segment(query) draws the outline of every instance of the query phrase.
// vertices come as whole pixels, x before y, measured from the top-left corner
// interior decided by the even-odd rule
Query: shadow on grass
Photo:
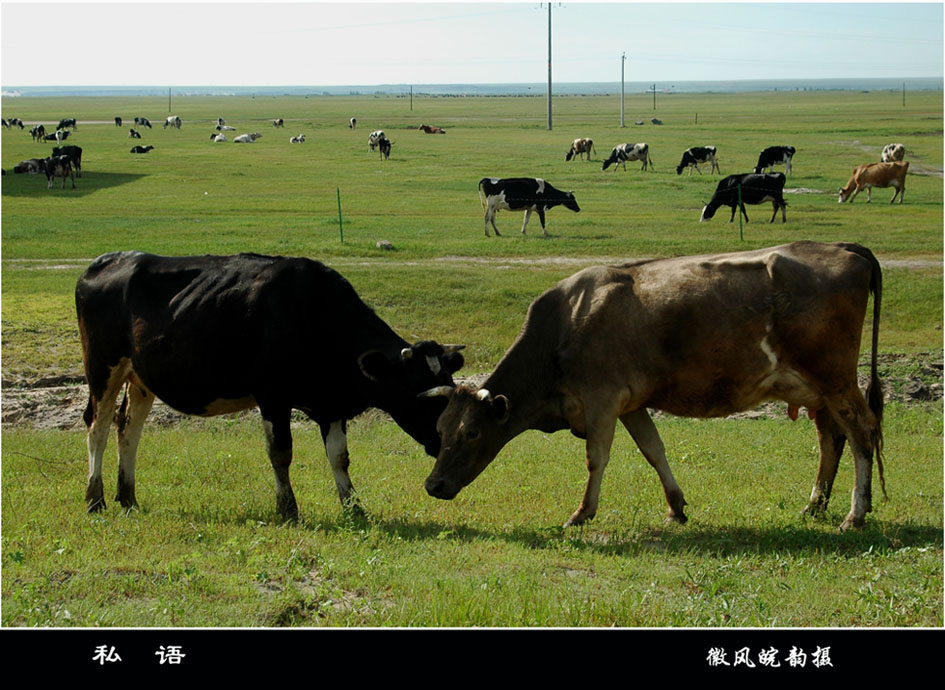
[[[565,528],[559,526],[482,529],[466,525],[412,519],[404,517],[380,518],[368,513],[359,515],[339,510],[335,513],[315,516],[303,514],[298,523],[285,522],[271,509],[264,507],[248,507],[235,518],[231,511],[205,506],[197,512],[188,511],[188,519],[256,524],[280,525],[285,528],[333,533],[377,531],[404,541],[419,542],[447,540],[463,542],[502,541],[532,549],[558,550],[563,543],[572,549],[607,555],[631,556],[661,552],[672,554],[688,553],[716,558],[743,555],[767,555],[782,552],[797,554],[833,553],[842,556],[858,556],[868,552],[880,553],[906,548],[943,548],[943,534],[941,529],[932,525],[894,524],[868,519],[865,528],[846,532],[839,532],[840,514],[823,518],[800,518],[796,524],[761,526],[724,526],[668,525],[662,528],[642,527],[631,524],[618,528],[594,526]]]
[[[717,557],[751,554],[764,555],[782,552],[799,553],[832,553],[845,556],[855,556],[871,551],[880,553],[905,548],[942,548],[943,536],[941,529],[930,525],[892,525],[876,520],[860,530],[840,533],[839,529],[824,531],[824,521],[810,520],[796,525],[761,527],[731,526],[700,528],[673,525],[663,529],[643,528],[637,531],[630,529],[617,532],[602,530],[593,527],[579,528],[548,527],[544,528],[515,527],[508,530],[485,530],[463,525],[453,525],[434,522],[417,522],[406,519],[373,520],[367,516],[361,524],[361,529],[376,529],[405,541],[454,540],[465,542],[500,540],[534,549],[559,549],[564,542],[568,548],[609,555],[629,556],[663,551],[669,554],[688,553]],[[321,529],[349,529],[351,525],[340,518],[336,525],[321,523]]]
[[[0,190],[3,197],[30,197],[43,198],[54,196],[84,197],[96,191],[116,187],[138,181],[148,175],[138,174],[99,172],[94,171],[83,171],[83,176],[75,178],[76,189],[71,188],[72,181],[67,179],[63,190],[61,179],[54,180],[52,190],[47,187],[48,183],[45,174],[3,174]]]

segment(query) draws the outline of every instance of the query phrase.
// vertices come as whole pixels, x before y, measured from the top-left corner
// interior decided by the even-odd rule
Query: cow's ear
[[[494,397],[491,403],[491,410],[493,415],[500,424],[503,424],[509,420],[511,405],[507,397],[501,394]]]
[[[371,350],[361,355],[358,359],[358,363],[361,370],[365,376],[373,381],[380,383],[390,379],[393,375],[395,371],[395,366],[387,356],[383,352],[376,350]]]
[[[465,363],[463,355],[458,352],[449,352],[443,356],[443,360],[447,368],[451,374],[459,370]]]

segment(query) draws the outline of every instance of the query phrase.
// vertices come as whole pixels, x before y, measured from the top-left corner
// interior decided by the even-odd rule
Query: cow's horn
[[[484,389],[484,388],[477,391],[476,396],[478,400],[482,401],[491,402],[492,400],[492,395],[488,389]]]
[[[466,345],[450,344],[443,344],[442,347],[445,355],[446,354],[459,351],[465,349]]]
[[[422,393],[418,394],[418,398],[445,396],[447,397],[451,395],[454,389],[450,386],[439,386],[430,389]]]
[[[413,352],[412,348],[405,348],[401,350],[401,356],[404,360],[408,360],[412,358]]]

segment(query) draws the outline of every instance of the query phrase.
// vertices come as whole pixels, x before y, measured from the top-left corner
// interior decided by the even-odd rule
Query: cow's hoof
[[[853,529],[857,529],[862,528],[865,524],[865,519],[862,517],[856,517],[851,514],[846,517],[840,527],[840,531],[843,532]]]
[[[104,498],[100,498],[88,503],[87,508],[87,513],[94,513],[99,512],[105,509],[106,505]]]

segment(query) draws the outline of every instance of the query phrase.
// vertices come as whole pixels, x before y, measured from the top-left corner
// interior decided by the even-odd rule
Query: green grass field
[[[556,98],[554,131],[547,131],[542,98],[413,98],[377,97],[173,98],[183,129],[162,131],[166,99],[2,99],[3,116],[55,124],[62,116],[78,117],[80,127],[68,142],[83,147],[83,177],[48,190],[44,176],[9,174],[16,162],[51,152],[18,128],[2,132],[2,378],[7,393],[46,377],[81,377],[82,367],[73,304],[74,281],[92,258],[107,251],[136,249],[166,254],[257,252],[309,256],[333,265],[404,338],[467,343],[465,375],[490,372],[517,334],[529,304],[542,291],[585,265],[641,257],[752,249],[800,239],[861,242],[885,265],[880,353],[942,363],[943,113],[941,93],[909,93],[904,108],[898,92],[776,92],[663,96],[656,111],[644,95],[627,98],[628,128],[619,128],[619,96]],[[619,429],[596,520],[580,530],[559,528],[579,501],[586,475],[581,442],[567,435],[530,432],[514,440],[479,479],[451,503],[429,498],[421,486],[432,465],[411,439],[381,415],[367,414],[350,425],[351,475],[369,515],[362,521],[343,517],[316,428],[296,423],[293,481],[303,517],[299,525],[279,525],[259,421],[252,414],[146,428],[138,461],[138,510],[126,515],[113,502],[98,516],[84,513],[85,441],[80,419],[68,430],[4,424],[2,440],[2,624],[6,626],[610,626],[669,627],[942,626],[942,407],[939,401],[888,404],[885,429],[888,502],[877,500],[863,530],[841,534],[836,529],[849,507],[853,463],[845,455],[826,519],[801,518],[817,465],[815,427],[806,419],[657,420],[674,472],[690,504],[688,526],[663,526],[665,504],[657,477]],[[683,149],[716,144],[723,174],[750,171],[762,147],[790,143],[798,149],[788,187],[788,223],[767,224],[771,206],[749,207],[750,224],[728,223],[724,208],[710,223],[697,221],[720,176],[674,174]],[[520,213],[499,212],[500,237],[485,237],[477,181],[484,176],[535,176],[575,193],[583,211],[551,210],[545,238],[535,217],[522,237]],[[856,164],[878,160],[884,143],[904,142],[911,165],[903,204],[890,205],[891,189],[840,206],[836,194]],[[599,170],[612,145],[648,142],[656,170]],[[264,134],[254,145],[212,144],[208,136],[221,115],[238,131]],[[594,138],[594,160],[564,162],[572,138]],[[394,143],[390,161],[368,151],[367,135],[383,128]],[[126,132],[136,114],[157,125],[133,142]],[[114,443],[106,457],[106,484],[114,488]],[[416,131],[421,122],[446,128],[445,136]],[[147,156],[128,153],[135,142],[156,146]]]

